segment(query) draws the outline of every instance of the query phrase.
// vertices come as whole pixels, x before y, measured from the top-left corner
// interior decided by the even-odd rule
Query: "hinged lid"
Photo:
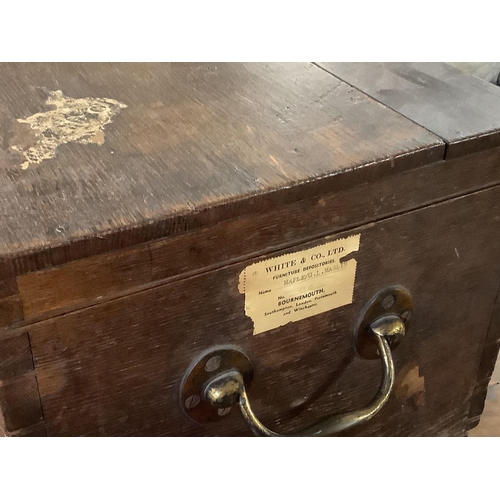
[[[128,64],[2,64],[0,68],[0,256],[13,262],[15,274],[26,272],[207,225],[255,210],[249,198],[266,195],[267,207],[308,196],[307,185],[314,184],[316,193],[331,189],[328,179],[358,169],[368,172],[376,165],[386,165],[386,172],[436,161],[443,157],[444,145],[442,139],[370,98],[314,64]]]
[[[446,63],[319,63],[323,68],[389,107],[393,109],[441,137],[447,145],[446,158],[454,158],[489,148],[500,146],[500,88],[488,82],[467,74]]]

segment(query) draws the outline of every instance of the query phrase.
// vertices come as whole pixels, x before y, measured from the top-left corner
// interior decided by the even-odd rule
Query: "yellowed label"
[[[359,249],[360,233],[346,238],[339,239],[305,250],[269,259],[250,265],[241,272],[239,279],[239,292],[245,295],[245,312],[254,322],[254,335],[279,327],[293,321],[297,321],[352,303],[357,261],[353,258],[343,259]]]

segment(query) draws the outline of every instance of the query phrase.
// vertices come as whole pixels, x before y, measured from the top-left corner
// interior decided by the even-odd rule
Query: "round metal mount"
[[[203,353],[188,369],[181,384],[181,402],[185,411],[190,418],[200,423],[215,422],[220,420],[230,413],[231,406],[215,406],[208,401],[206,395],[207,386],[227,372],[236,371],[242,374],[246,388],[250,385],[253,379],[254,371],[249,358],[240,350],[232,346],[218,346]]]
[[[409,291],[401,286],[391,286],[382,290],[370,299],[361,313],[360,318],[355,333],[356,350],[360,356],[366,359],[375,359],[379,358],[376,342],[374,338],[374,334],[370,331],[377,322],[383,318],[388,317],[399,317],[404,323],[404,329],[401,333],[387,338],[392,351],[397,347],[407,332],[409,324],[413,311],[413,299]]]

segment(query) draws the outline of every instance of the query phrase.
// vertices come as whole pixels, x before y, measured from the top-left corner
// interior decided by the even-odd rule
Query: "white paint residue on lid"
[[[104,126],[111,123],[113,116],[120,112],[126,105],[113,99],[105,98],[82,98],[76,99],[64,96],[62,91],[58,90],[51,93],[45,104],[55,105],[55,109],[16,120],[20,123],[29,124],[36,137],[36,144],[28,146],[11,146],[13,150],[22,154],[25,159],[21,166],[24,171],[32,164],[38,164],[47,159],[54,158],[56,153],[56,149],[59,145],[74,142],[82,144],[95,144],[102,145],[104,141]]]

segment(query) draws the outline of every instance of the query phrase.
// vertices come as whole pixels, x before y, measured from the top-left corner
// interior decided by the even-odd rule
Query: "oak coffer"
[[[500,89],[445,64],[355,64],[309,63],[287,64],[53,64],[0,64],[0,427],[6,436],[188,436],[283,435],[460,436],[478,423],[499,346],[500,318],[497,296],[500,280]]]

